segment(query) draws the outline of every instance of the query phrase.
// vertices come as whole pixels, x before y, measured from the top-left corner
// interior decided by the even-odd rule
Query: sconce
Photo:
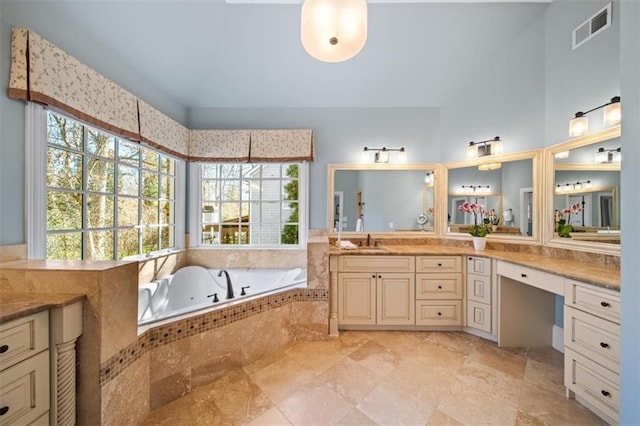
[[[476,193],[486,193],[490,192],[490,185],[462,185],[461,187],[463,192]]]
[[[605,127],[610,127],[619,124],[621,121],[621,100],[620,96],[614,96],[609,102],[592,109],[585,112],[580,111],[575,114],[574,118],[570,120],[569,127],[569,135],[572,137],[577,137],[582,136],[588,133],[588,118],[586,115],[599,109],[604,108],[603,115],[603,123]]]
[[[426,172],[424,180],[424,183],[429,186],[433,185],[434,181],[434,173],[432,172]]]
[[[591,180],[586,180],[588,181],[580,182],[580,181],[573,183],[557,184],[555,190],[556,193],[565,193],[578,190],[587,189],[592,187]]]
[[[606,149],[601,147],[596,151],[595,156],[595,163],[601,164],[610,163],[621,163],[621,148],[619,147],[615,149]]]
[[[375,152],[374,159],[375,163],[389,163],[389,152],[393,151],[398,152],[398,161],[401,163],[407,163],[407,151],[402,147],[398,149],[385,147],[381,148],[369,148],[365,146],[361,154],[364,162],[368,162],[369,158],[369,152],[371,151]]]
[[[467,148],[467,158],[471,159],[475,158],[484,157],[484,156],[501,154],[503,151],[502,142],[499,136],[497,136],[492,139],[477,142],[471,141]]]

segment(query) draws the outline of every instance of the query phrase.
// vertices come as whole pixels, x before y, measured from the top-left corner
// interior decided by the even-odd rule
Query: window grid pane
[[[176,194],[176,160],[153,150],[118,138],[99,129],[93,128],[65,116],[49,111],[47,115],[47,235],[46,240],[47,258],[104,260],[117,259],[175,246]]]
[[[200,243],[204,245],[299,245],[299,221],[298,217],[299,203],[298,186],[299,164],[201,164],[201,228]]]

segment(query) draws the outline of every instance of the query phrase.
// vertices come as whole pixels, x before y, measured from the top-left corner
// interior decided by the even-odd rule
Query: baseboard
[[[552,347],[557,350],[563,353],[564,353],[564,331],[561,327],[554,325],[552,331]]]

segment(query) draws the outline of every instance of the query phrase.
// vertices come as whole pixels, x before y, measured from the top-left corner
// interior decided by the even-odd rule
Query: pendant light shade
[[[613,126],[619,124],[621,121],[621,106],[620,97],[614,97],[609,104],[604,107],[603,114],[603,121],[605,126]]]
[[[576,113],[574,118],[570,120],[569,127],[569,135],[572,137],[579,137],[584,135],[588,133],[588,118],[581,112]]]
[[[301,40],[306,51],[316,59],[326,62],[341,62],[349,59],[356,55],[363,47],[367,38],[367,4],[365,0],[305,0],[301,11]]]

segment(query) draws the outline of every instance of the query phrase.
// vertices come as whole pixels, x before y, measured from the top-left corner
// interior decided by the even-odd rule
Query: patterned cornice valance
[[[138,99],[139,118],[140,124],[140,137],[142,142],[176,156],[187,160],[189,152],[189,141],[190,131],[185,127],[143,101]]]
[[[12,98],[39,102],[62,110],[77,118],[134,141],[140,140],[137,101],[135,96],[27,28],[13,28],[12,37],[12,60],[8,95]]]

